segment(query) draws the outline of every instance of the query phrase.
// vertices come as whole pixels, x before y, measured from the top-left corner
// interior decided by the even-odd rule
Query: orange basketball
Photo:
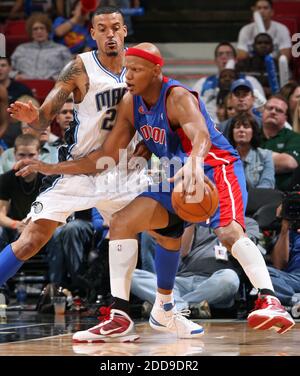
[[[205,176],[205,191],[203,200],[200,202],[190,203],[185,201],[185,197],[181,197],[182,187],[182,182],[178,183],[175,188],[172,194],[172,205],[175,211],[179,217],[186,221],[195,223],[205,221],[209,218],[214,214],[218,207],[219,201],[218,192],[214,184]]]

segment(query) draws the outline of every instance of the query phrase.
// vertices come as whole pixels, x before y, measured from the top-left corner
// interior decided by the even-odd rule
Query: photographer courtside
[[[276,295],[285,306],[292,307],[300,301],[300,192],[291,192],[286,195],[277,210],[277,216],[281,218],[281,225],[278,237],[271,252],[271,259],[273,266],[269,266],[268,268]]]

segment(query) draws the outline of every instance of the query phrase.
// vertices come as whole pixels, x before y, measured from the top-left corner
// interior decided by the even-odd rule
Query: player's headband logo
[[[137,48],[128,48],[125,54],[127,56],[135,56],[140,57],[146,60],[151,62],[151,63],[160,65],[161,67],[164,65],[164,61],[163,58],[162,58],[144,50]]]

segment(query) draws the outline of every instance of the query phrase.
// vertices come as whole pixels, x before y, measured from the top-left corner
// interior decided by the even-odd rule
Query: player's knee
[[[159,245],[160,245],[166,249],[171,250],[176,250],[180,249],[181,243],[181,238],[174,238],[164,237],[162,236],[157,239],[156,239]]]
[[[234,222],[233,222],[229,225],[218,229],[217,235],[220,242],[230,251],[235,242],[239,240],[244,234],[242,227],[238,224]]]
[[[129,233],[131,233],[131,223],[130,218],[128,218],[121,210],[120,212],[114,213],[110,221],[110,239],[114,239],[119,237],[120,236],[124,236]]]
[[[230,251],[233,245],[237,239],[236,239],[234,235],[229,232],[225,232],[218,236],[219,240],[222,244],[223,245]]]
[[[29,236],[26,240],[22,240],[20,239],[15,242],[13,247],[16,257],[21,260],[26,260],[30,258],[35,255],[39,251],[41,247],[40,242],[30,237]]]
[[[222,245],[226,247],[228,251],[231,251],[231,249],[233,245],[239,238],[239,236],[236,236],[236,234],[229,232],[225,231],[227,232],[225,232],[218,236],[219,240],[222,244]]]

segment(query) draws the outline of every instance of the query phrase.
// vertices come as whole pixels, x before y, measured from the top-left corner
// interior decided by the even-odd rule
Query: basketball
[[[172,205],[177,215],[184,220],[190,222],[196,222],[194,223],[205,221],[213,215],[217,209],[219,202],[218,192],[214,184],[206,176],[205,179],[204,186],[205,184],[204,197],[201,202],[189,203],[185,201],[185,197],[181,197],[182,187],[182,182],[178,183],[175,188],[172,194]]]

